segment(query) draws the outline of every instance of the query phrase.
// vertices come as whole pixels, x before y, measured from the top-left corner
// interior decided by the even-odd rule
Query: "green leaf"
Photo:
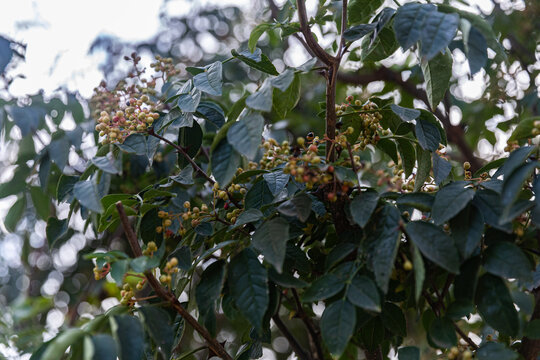
[[[277,115],[281,118],[285,118],[288,112],[295,108],[298,103],[300,99],[301,93],[301,83],[299,74],[295,74],[292,83],[283,91],[276,87],[274,80],[271,84],[275,87],[273,90],[273,99],[272,106]],[[290,68],[286,71],[292,71]]]
[[[111,174],[119,174],[121,171],[117,168],[116,164],[116,160],[111,157],[113,156],[102,156],[100,157],[95,157],[91,159],[91,163],[95,165],[96,167],[105,172]]]
[[[483,18],[480,15],[465,11],[457,9],[451,6],[444,4],[438,4],[438,9],[443,12],[450,13],[457,13],[462,19],[466,19],[475,27],[480,31],[485,38],[490,48],[496,52],[495,60],[498,62],[507,61],[507,56],[505,50],[495,34],[491,25]]]
[[[279,285],[286,288],[304,288],[308,286],[308,283],[285,272],[281,274],[277,273],[273,268],[269,268],[269,279]]]
[[[264,33],[265,32],[273,28],[273,24],[263,23],[258,25],[251,31],[250,36],[248,42],[248,48],[251,53],[254,53],[255,51],[256,46],[259,39]]]
[[[282,172],[282,170],[275,171],[263,174],[263,178],[264,178],[272,194],[276,196],[285,188],[289,181],[290,175]]]
[[[248,209],[244,211],[243,211],[238,217],[234,225],[236,227],[247,224],[253,222],[259,221],[263,216],[263,214],[260,210],[256,209]]]
[[[348,22],[350,25],[366,23],[375,13],[375,11],[385,2],[382,0],[351,0],[347,6],[348,18]]]
[[[480,71],[486,64],[488,59],[487,50],[487,43],[483,34],[466,19],[461,19],[460,27],[463,35],[463,44],[468,61],[471,75],[473,75]]]
[[[70,146],[69,139],[65,136],[55,139],[54,138],[51,142],[47,147],[50,158],[62,171],[64,169],[68,162]]]
[[[50,217],[47,221],[46,232],[47,239],[48,241],[49,247],[53,247],[54,243],[59,239],[63,237],[67,233],[68,227],[68,219],[60,220],[54,217]]]
[[[116,344],[114,340],[111,335],[105,334],[96,334],[91,337],[91,341],[93,349],[93,355],[92,360],[117,360],[117,349]]]
[[[207,131],[215,131],[219,129],[224,125],[225,121],[225,114],[222,108],[216,103],[208,101],[201,101],[197,109],[196,115],[205,119],[205,127]]]
[[[431,163],[431,153],[427,150],[421,149],[423,148],[419,145],[416,146],[417,162],[418,166],[415,181],[414,191],[416,192],[420,191],[422,187],[428,178],[430,173],[432,164]]]
[[[421,66],[426,84],[426,92],[431,109],[435,109],[439,103],[443,100],[445,94],[449,86],[450,79],[452,75],[452,56],[450,50],[446,49],[445,53],[440,53],[432,59],[428,61],[422,61]]]
[[[250,53],[249,51],[243,51],[239,53],[235,50],[231,50],[231,55],[253,68],[271,75],[279,75],[279,74],[274,66],[267,56],[263,54],[259,48],[255,48],[255,51]]]
[[[287,201],[278,206],[277,210],[284,215],[298,218],[301,222],[305,223],[309,217],[311,213],[311,209],[312,201],[308,195],[304,194],[300,194]]]
[[[171,356],[174,339],[174,334],[170,322],[170,318],[167,312],[160,308],[152,306],[143,306],[137,309],[143,316],[144,323],[147,333],[148,333],[158,349],[159,352],[166,360]]]
[[[533,270],[530,261],[518,246],[506,241],[500,241],[489,246],[484,254],[484,268],[490,273],[508,279],[515,278],[524,281],[532,281]]]
[[[385,153],[397,164],[399,161],[398,157],[396,144],[391,140],[390,139],[382,138],[377,142],[376,147],[380,149]]]
[[[438,346],[443,349],[447,348],[451,348],[457,344],[457,338],[453,324],[451,320],[445,317],[441,318],[436,318],[431,324],[429,331],[429,336],[432,341]]]
[[[415,165],[416,159],[414,146],[411,143],[411,141],[404,139],[400,138],[396,140],[398,144],[398,148],[402,162],[403,168],[405,172],[405,176],[408,177],[411,175]]]
[[[401,234],[399,230],[399,225],[401,218],[399,211],[396,207],[387,204],[383,207],[378,219],[376,230],[374,234],[370,236],[370,242],[368,246],[370,250],[369,255],[375,277],[376,282],[380,289],[385,293],[387,292],[389,279],[393,269],[395,259],[399,245],[399,241]]]
[[[475,206],[467,206],[461,211],[454,218],[450,220],[451,235],[463,259],[469,258],[474,252],[479,245],[484,232],[484,222],[482,214]]]
[[[524,336],[525,336],[530,339],[534,339],[536,340],[540,339],[540,319],[534,319],[529,322],[526,326],[524,332]]]
[[[424,212],[430,212],[434,201],[434,196],[430,194],[426,193],[406,193],[399,196],[396,200],[396,205],[410,206],[418,209]]]
[[[193,169],[191,165],[188,165],[181,170],[179,174],[170,177],[171,180],[177,183],[184,185],[190,185],[194,184],[193,175]]]
[[[249,321],[259,333],[262,331],[263,323],[263,319],[269,304],[269,294],[267,282],[267,272],[265,268],[259,261],[256,254],[251,249],[247,248],[232,259],[229,268],[229,273],[228,280],[232,295],[238,309]]]
[[[412,346],[409,346],[405,347],[399,348],[398,353],[398,360],[420,360],[420,350],[418,347]]]
[[[499,220],[503,211],[500,196],[495,192],[491,190],[485,189],[477,190],[473,203],[481,212],[485,222],[491,226],[497,229],[504,231],[508,233],[512,232],[512,226],[510,223],[504,224],[499,224]]]
[[[423,24],[421,36],[421,47],[420,51],[422,56],[427,60],[434,58],[439,52],[447,47],[453,39],[456,33],[459,21],[459,16],[456,14],[447,14],[434,11],[436,12],[430,12],[426,17]]]
[[[197,154],[202,144],[203,137],[203,133],[201,128],[198,122],[194,121],[191,127],[184,126],[179,129],[178,136],[178,145],[182,147],[190,158],[194,158]],[[188,160],[187,160],[182,154],[178,153],[178,164],[180,168],[183,168],[189,164]]]
[[[98,193],[97,187],[92,180],[86,180],[84,181],[80,181],[75,184],[73,188],[73,193],[75,198],[79,201],[81,205],[92,211],[98,212],[99,213],[104,212],[100,202],[100,197]]]
[[[273,201],[274,197],[271,192],[266,182],[267,181],[259,181],[250,188],[246,194],[245,199],[245,209],[249,209],[253,208],[257,209],[261,209],[262,206],[269,204]]]
[[[222,95],[222,61],[217,61],[205,67],[203,72],[196,74],[193,78],[193,83],[195,87],[204,92],[210,95],[218,96]]]
[[[514,336],[518,333],[519,327],[519,323],[518,314],[514,306],[510,293],[503,280],[496,276],[489,274],[484,274],[478,281],[475,300],[479,313],[488,325],[505,335]]]
[[[419,117],[421,114],[420,110],[415,109],[411,109],[403,107],[393,104],[391,104],[390,107],[393,112],[400,117],[403,121],[408,122],[409,122]]]
[[[82,329],[72,328],[62,332],[51,341],[45,350],[40,360],[57,360],[63,358],[64,354],[68,347],[72,345],[84,337],[85,333]]]
[[[138,360],[142,358],[144,353],[144,334],[142,325],[136,317],[128,315],[117,315],[110,318],[112,334],[118,344],[119,356],[119,360]]]
[[[420,252],[417,247],[413,245],[411,251],[412,249],[412,255],[414,272],[415,284],[414,292],[415,296],[415,301],[418,302],[423,289],[423,285],[425,278],[425,266]]]
[[[26,208],[26,198],[23,196],[16,201],[9,210],[7,214],[4,219],[4,225],[9,232],[14,232],[18,223],[22,217]]]
[[[377,206],[379,198],[379,194],[374,191],[366,191],[360,193],[350,202],[349,207],[352,218],[355,223],[361,227],[365,227],[372,215],[374,211]]]
[[[534,121],[540,121],[540,115],[535,117],[525,118],[520,120],[509,139],[509,141],[527,139],[532,137],[532,133],[534,126]],[[499,159],[500,163],[504,162],[504,159]]]
[[[390,56],[399,48],[399,44],[396,40],[393,30],[385,26],[380,32],[372,44],[370,39],[366,37],[362,40],[361,47],[361,60],[367,62],[373,62],[383,60]]]
[[[374,282],[369,277],[361,275],[356,275],[353,279],[348,288],[347,295],[347,299],[354,305],[369,311],[380,312],[381,310],[381,301],[378,290]]]
[[[531,162],[523,165],[516,169],[510,174],[506,173],[503,182],[503,186],[501,196],[501,201],[504,206],[503,216],[510,211],[518,196],[523,187],[524,183],[532,176],[534,170],[537,168],[538,164],[535,162]]]
[[[338,276],[332,273],[327,273],[317,279],[307,288],[302,297],[302,302],[314,302],[326,299],[335,295],[341,291],[344,288],[345,284]]]
[[[121,150],[128,153],[132,153],[136,155],[146,155],[146,138],[144,135],[137,133],[133,133],[126,138],[123,143],[117,145]]]
[[[432,153],[433,172],[435,183],[438,185],[444,181],[449,175],[452,169],[452,166],[449,161],[441,157],[435,152]]]
[[[468,203],[475,197],[475,191],[471,188],[463,187],[468,184],[466,182],[458,181],[449,184],[438,191],[435,197],[432,210],[432,217],[436,225],[441,225],[455,216],[468,205]]]
[[[343,353],[354,331],[356,323],[356,310],[354,306],[346,300],[342,299],[334,302],[325,308],[320,323],[322,338],[328,350],[333,356],[338,357]]]
[[[418,247],[422,254],[439,266],[454,274],[459,273],[459,268],[460,262],[458,253],[453,241],[441,228],[429,223],[421,221],[411,221],[406,226],[406,232],[413,243]]]
[[[250,95],[246,99],[246,104],[249,108],[263,112],[270,112],[272,108],[272,104],[273,90],[271,85],[271,81],[267,79],[258,90]]]
[[[382,321],[385,328],[391,332],[399,336],[405,337],[407,334],[406,324],[406,320],[403,312],[400,307],[390,302],[386,302],[383,306],[383,310],[381,314]]]
[[[436,126],[428,122],[421,119],[416,120],[415,130],[416,136],[421,147],[425,150],[436,151],[438,148],[441,141],[440,133]]]
[[[239,153],[235,151],[233,147],[228,143],[226,139],[223,139],[212,152],[211,157],[211,163],[212,173],[217,181],[222,186],[227,185],[233,178],[237,170],[240,165],[241,157]]]
[[[196,111],[201,99],[202,93],[199,89],[192,87],[192,83],[190,79],[185,84],[179,92],[179,96],[177,101],[177,105],[180,110],[184,113],[192,113],[196,112]]]
[[[59,202],[71,202],[73,198],[73,186],[81,179],[77,176],[69,176],[62,174],[59,179],[56,190],[56,197]]]
[[[257,154],[261,143],[262,134],[264,126],[264,119],[261,113],[249,111],[243,113],[238,121],[232,125],[227,134],[227,140],[236,151],[245,156],[250,160],[253,160]]]
[[[362,38],[363,37],[373,32],[375,29],[377,25],[376,23],[373,23],[369,24],[362,24],[355,26],[352,27],[345,30],[344,35],[345,40],[352,42]]]
[[[476,357],[477,355],[478,360],[491,360],[495,359],[500,360],[516,360],[519,358],[519,354],[508,348],[504,344],[495,342],[488,342],[480,347],[476,352]]]
[[[423,28],[427,17],[431,15],[431,13],[437,10],[435,6],[431,4],[408,3],[398,8],[394,21],[394,28],[397,39],[404,50],[408,49],[421,39]]]
[[[286,249],[286,244],[289,237],[289,225],[287,221],[282,218],[277,217],[262,224],[255,232],[252,237],[252,243],[254,248],[261,252],[267,262],[274,266],[278,273],[282,272],[283,263],[285,259]]]

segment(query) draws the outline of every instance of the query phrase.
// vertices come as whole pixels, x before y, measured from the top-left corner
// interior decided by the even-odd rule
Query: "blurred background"
[[[83,1],[57,0],[19,0],[5,4],[0,12],[0,36],[11,42],[12,56],[1,78],[0,143],[0,186],[0,209],[0,359],[29,359],[37,344],[54,336],[61,327],[72,325],[81,317],[91,317],[118,303],[112,283],[109,289],[99,286],[90,278],[92,262],[82,260],[81,255],[103,246],[103,238],[86,226],[80,215],[73,220],[74,231],[57,247],[49,249],[45,239],[46,223],[31,205],[25,208],[15,225],[8,223],[6,217],[17,201],[17,196],[9,193],[17,178],[17,163],[29,148],[34,155],[56,140],[50,135],[59,128],[69,135],[81,130],[81,141],[73,146],[58,173],[74,174],[95,154],[96,144],[88,101],[102,79],[112,86],[124,77],[130,66],[122,58],[135,51],[142,57],[141,64],[148,66],[156,54],[173,58],[182,76],[186,76],[185,66],[202,65],[229,58],[231,49],[244,49],[253,26],[279,15],[277,9],[289,4],[288,0],[233,0],[179,1],[105,0]],[[466,143],[478,158],[489,160],[503,155],[509,132],[522,116],[538,116],[540,112],[538,93],[540,86],[540,2],[516,0],[449,0],[452,5],[487,17],[509,55],[507,64],[490,66],[471,77],[462,48],[453,48],[454,63],[448,119],[449,126],[466,130]],[[321,135],[324,131],[323,122],[316,116],[319,111],[317,102],[324,99],[324,83],[319,75],[313,74],[302,81],[302,98],[296,110],[283,119],[268,119],[268,130],[278,137],[296,137],[314,131]],[[422,83],[418,60],[408,52],[399,50],[385,61],[365,65],[357,59],[354,46],[342,69],[347,74],[379,74],[381,67],[396,72],[401,80],[416,85]],[[405,91],[399,83],[382,77],[366,79],[362,77],[340,83],[338,101],[343,101],[346,94],[354,94],[363,99],[388,91],[404,106],[427,107],[423,102]],[[258,44],[280,73],[287,66],[299,66],[311,58],[296,38],[269,33],[262,36]],[[221,100],[226,108],[243,95],[256,89],[262,74],[239,64],[224,67],[225,97]],[[22,127],[8,126],[6,105],[19,108],[40,106],[44,130],[39,130],[28,144],[22,141],[26,135]],[[264,359],[282,359],[291,355],[285,338],[277,337],[270,348],[264,350]],[[314,26],[314,31],[322,45],[330,45],[335,38],[335,28],[330,25]],[[69,210],[69,204],[53,203],[57,216],[64,217]],[[450,145],[449,152],[459,162],[463,155],[459,147]],[[317,1],[308,1],[308,10],[313,14]],[[338,9],[339,1],[329,1],[329,9]],[[392,0],[388,0],[385,5],[396,7]],[[49,183],[54,182],[54,166]],[[112,247],[122,247],[111,240]],[[490,62],[495,54],[489,52]]]

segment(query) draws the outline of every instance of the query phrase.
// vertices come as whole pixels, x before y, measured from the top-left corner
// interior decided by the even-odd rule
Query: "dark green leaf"
[[[349,24],[357,24],[366,23],[375,13],[375,11],[385,2],[382,0],[353,0],[348,3],[347,9],[348,13],[348,20]]]
[[[503,209],[500,198],[499,194],[491,190],[486,189],[477,190],[473,203],[481,212],[485,222],[493,227],[498,229],[509,233],[512,231],[512,227],[510,223],[504,224],[499,225],[499,220],[503,211]]]
[[[460,262],[458,253],[453,241],[441,228],[429,223],[421,221],[414,221],[406,224],[406,232],[413,243],[417,246],[424,256],[448,271],[455,274],[459,273],[459,268]]]
[[[314,281],[309,288],[307,288],[302,297],[302,302],[314,302],[326,299],[336,294],[342,290],[345,284],[338,276],[332,273],[327,273]]]
[[[420,360],[420,349],[417,347],[412,346],[409,346],[405,347],[399,348],[398,353],[398,360]]]
[[[338,357],[343,353],[354,331],[356,323],[356,310],[354,306],[346,300],[342,299],[332,303],[324,311],[320,321],[322,339],[330,352],[333,356]]]
[[[274,196],[277,196],[286,186],[290,178],[289,174],[285,174],[280,170],[275,171],[263,174],[263,176],[270,190]]]
[[[111,157],[113,156],[104,156],[100,157],[95,157],[91,159],[92,164],[93,164],[98,168],[103,171],[112,174],[119,174],[120,172],[116,165],[116,160]]]
[[[436,151],[438,148],[441,141],[440,133],[436,126],[428,122],[421,119],[416,120],[415,130],[416,136],[421,147],[425,150]]]
[[[273,100],[272,104],[273,108],[277,115],[281,118],[285,118],[289,111],[295,108],[298,103],[300,99],[301,83],[299,74],[295,74],[292,82],[288,88],[284,92],[278,88],[273,89]],[[274,80],[271,85],[276,87]],[[288,69],[287,71],[293,71]]]
[[[300,279],[288,274],[284,272],[281,274],[277,273],[273,268],[269,268],[269,279],[279,285],[283,287],[290,288],[303,288],[309,285],[308,283]]]
[[[248,209],[244,211],[238,216],[238,217],[235,223],[235,227],[236,227],[260,220],[263,216],[262,212],[260,210],[256,209]]]
[[[45,350],[40,360],[57,360],[63,358],[64,354],[68,347],[74,345],[78,341],[84,337],[85,333],[82,329],[72,328],[62,332],[51,341]]]
[[[100,202],[100,197],[98,193],[97,187],[92,180],[87,180],[85,181],[80,181],[75,184],[73,188],[73,193],[75,198],[79,201],[81,205],[92,211],[99,212],[99,213],[104,212]]]
[[[195,120],[190,128],[186,126],[179,129],[178,138],[178,145],[182,147],[190,158],[194,158],[197,154],[202,144],[203,134],[202,130],[199,124]],[[189,164],[188,160],[187,160],[182,154],[178,153],[178,164],[180,168],[183,168]]]
[[[281,213],[287,216],[295,217],[302,222],[306,222],[309,217],[311,213],[312,200],[308,195],[304,194],[300,194],[285,202],[278,206],[277,210]]]
[[[273,28],[273,24],[263,23],[258,25],[251,31],[250,36],[248,42],[248,48],[251,53],[255,52],[256,45],[259,39],[264,33],[265,32]]]
[[[399,230],[400,214],[396,207],[387,204],[383,208],[379,216],[376,231],[370,238],[370,244],[368,245],[370,250],[370,261],[372,265],[377,285],[386,293],[388,289],[388,282],[394,266],[395,259],[399,245],[399,241],[401,234]]]
[[[50,248],[55,242],[67,233],[68,227],[68,223],[67,219],[61,220],[54,217],[50,217],[47,222],[46,231],[47,240]]]
[[[475,197],[475,191],[471,188],[463,187],[468,184],[466,182],[458,181],[449,184],[438,191],[435,197],[432,210],[432,217],[436,225],[441,225],[455,216],[468,205],[468,203]]]
[[[362,192],[351,201],[349,206],[350,212],[354,222],[361,227],[365,227],[378,204],[379,196],[377,192],[373,191],[366,191]]]
[[[289,237],[289,225],[287,221],[282,218],[277,217],[262,224],[255,232],[252,237],[252,243],[254,248],[260,251],[266,261],[275,267],[278,273],[282,273],[282,268],[286,252],[286,244]]]
[[[377,142],[376,146],[389,156],[396,164],[399,162],[396,145],[392,140],[383,138]]]
[[[444,159],[434,152],[433,152],[432,156],[433,168],[434,179],[436,184],[438,185],[444,181],[449,175],[452,169],[450,162]]]
[[[200,90],[214,96],[222,96],[222,61],[217,61],[205,67],[204,71],[194,76],[193,81],[194,86]]]
[[[467,206],[456,216],[450,220],[451,235],[463,259],[469,258],[474,252],[479,245],[484,232],[484,221],[481,212],[474,206]]]
[[[117,360],[117,349],[116,344],[114,340],[110,335],[106,334],[98,334],[91,337],[93,349],[93,355],[92,360]]]
[[[427,150],[421,149],[423,148],[419,145],[416,146],[417,162],[417,169],[415,181],[414,191],[417,192],[421,190],[423,185],[429,177],[431,169],[431,153]]]
[[[370,39],[366,37],[362,40],[361,47],[361,57],[362,61],[369,62],[373,62],[383,60],[389,57],[399,48],[399,44],[396,40],[393,30],[385,26],[378,34],[376,38],[372,43]]]
[[[450,79],[452,74],[452,56],[450,50],[446,49],[445,53],[440,53],[430,60],[421,62],[422,70],[426,84],[426,92],[431,109],[436,109],[437,105],[441,102],[449,86]]]
[[[525,336],[530,339],[534,339],[536,340],[540,339],[540,319],[534,319],[529,322],[526,326],[524,333]]]
[[[39,218],[43,220],[47,220],[50,210],[50,202],[49,198],[39,187],[35,186],[30,186],[30,193],[33,205]]]
[[[535,149],[531,146],[523,146],[510,153],[509,157],[507,159],[504,163],[495,173],[492,177],[494,179],[498,178],[500,175],[504,175],[505,177],[509,177],[517,168],[524,164],[526,159],[530,156],[531,152]]]
[[[394,28],[397,39],[404,50],[409,48],[421,39],[422,33],[426,18],[437,9],[434,5],[430,4],[408,3],[399,7],[396,13],[394,24]]]
[[[144,334],[142,325],[136,317],[128,315],[117,316],[110,317],[111,321],[111,328],[113,335],[117,342],[118,346],[120,360],[138,360],[142,359],[144,352]]]
[[[396,140],[398,144],[398,148],[402,161],[403,168],[405,172],[405,176],[407,177],[411,175],[415,165],[416,159],[414,147],[409,140],[399,138],[401,139]]]
[[[381,310],[381,301],[378,290],[374,282],[369,277],[361,275],[356,275],[353,279],[349,286],[347,293],[347,299],[354,305],[369,311],[380,312]]]
[[[254,159],[258,151],[261,144],[262,135],[264,124],[264,119],[260,113],[248,111],[243,113],[238,121],[233,124],[227,133],[227,140],[236,151],[245,156],[250,160]]]
[[[419,117],[421,113],[420,110],[415,109],[411,109],[403,107],[393,104],[390,105],[392,111],[397,115],[404,121],[409,122]]]
[[[16,201],[9,210],[7,214],[4,219],[4,224],[6,228],[9,232],[14,232],[18,223],[22,217],[23,214],[26,208],[26,198],[23,196]]]
[[[500,360],[515,360],[519,358],[519,354],[506,347],[504,344],[495,342],[488,342],[482,346],[476,351],[476,355],[479,360],[491,360],[495,359]]]
[[[434,201],[434,196],[430,194],[426,193],[406,193],[398,197],[395,204],[406,206],[411,206],[420,210],[424,212],[430,212]]]
[[[251,249],[247,248],[233,258],[230,263],[228,280],[232,295],[238,309],[250,322],[258,332],[262,332],[263,323],[263,319],[269,304],[269,294],[267,282],[267,271],[259,261],[256,254]]]
[[[479,279],[476,292],[475,301],[479,312],[483,319],[487,324],[503,334],[510,336],[515,336],[519,329],[519,322],[518,315],[507,287],[502,279],[496,276],[489,274],[485,274]]]
[[[429,330],[429,334],[430,338],[435,344],[441,348],[449,348],[456,345],[457,341],[457,338],[453,324],[453,323],[449,318],[444,317],[442,318],[437,318],[432,322]]]
[[[259,48],[255,48],[255,51],[251,53],[248,51],[243,51],[239,54],[236,50],[232,50],[231,53],[234,57],[240,60],[245,63],[249,66],[260,71],[267,73],[271,75],[279,75],[279,74],[272,63],[267,56],[263,54]]]
[[[415,296],[415,301],[418,302],[423,289],[423,285],[425,278],[425,267],[423,259],[421,254],[417,247],[413,243],[412,250],[412,255],[414,272],[415,284],[415,288],[414,292]]]
[[[267,79],[257,91],[250,95],[246,99],[246,106],[254,110],[265,112],[270,112],[272,108],[272,103],[273,91],[271,83],[272,82]]]
[[[459,20],[459,16],[456,14],[447,14],[438,12],[430,12],[428,16],[426,16],[422,26],[421,39],[421,54],[425,59],[429,60],[435,57],[438,53],[446,48],[450,44],[456,33]]]
[[[532,281],[533,270],[529,260],[519,247],[509,242],[504,241],[500,241],[488,247],[484,254],[484,268],[489,272],[493,274],[507,279],[514,278],[524,281]]]
[[[363,37],[371,33],[375,30],[377,24],[376,23],[372,23],[370,24],[362,24],[349,28],[344,32],[344,36],[345,40],[352,42],[362,38]]]
[[[174,334],[170,322],[170,318],[167,312],[161,308],[150,306],[143,306],[137,309],[143,316],[144,324],[147,332],[157,347],[164,359],[169,359],[173,350],[172,348],[174,340]]]
[[[503,216],[504,215],[510,212],[512,206],[518,197],[519,193],[522,189],[524,184],[531,176],[533,172],[538,165],[535,161],[530,163],[527,163],[514,170],[511,174],[505,174],[501,196],[501,201],[504,206]]]
[[[385,328],[396,335],[405,337],[407,333],[406,324],[406,320],[402,311],[400,307],[390,302],[385,302],[383,308],[381,315],[383,324],[384,324]]]
[[[246,194],[245,199],[245,209],[250,209],[252,208],[259,209],[263,206],[268,204],[272,202],[274,198],[266,182],[267,181],[260,181],[253,185]]]
[[[488,59],[487,50],[487,43],[485,38],[481,31],[479,31],[476,27],[472,26],[469,21],[462,19],[461,22],[461,28],[463,35],[463,43],[465,51],[469,64],[471,75],[473,75],[480,71],[486,64]]]
[[[130,135],[126,138],[122,144],[117,144],[118,147],[123,151],[128,153],[132,153],[136,155],[146,155],[146,139],[144,135],[137,133],[135,133]]]
[[[240,164],[241,158],[240,154],[234,150],[232,146],[224,138],[216,147],[212,152],[211,157],[211,161],[212,173],[220,185],[223,186],[227,185],[233,178]]]

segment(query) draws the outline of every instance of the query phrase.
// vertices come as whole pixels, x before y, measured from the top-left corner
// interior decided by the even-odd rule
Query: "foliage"
[[[147,70],[136,52],[125,58],[131,65],[130,73],[112,86],[101,82],[85,111],[85,102],[72,93],[46,99],[40,93],[23,102],[15,98],[3,99],[0,114],[3,138],[19,156],[8,168],[14,175],[0,186],[0,198],[14,202],[3,222],[6,230],[20,234],[24,240],[22,259],[30,277],[27,293],[13,296],[5,289],[8,316],[0,318],[7,345],[33,354],[31,359],[183,359],[201,355],[243,359],[259,358],[280,332],[299,359],[354,358],[384,359],[392,350],[400,360],[443,357],[450,359],[534,359],[538,354],[538,244],[540,173],[536,137],[540,132],[540,120],[531,116],[539,99],[522,104],[524,114],[497,126],[509,130],[508,155],[484,163],[472,153],[481,138],[495,144],[493,131],[488,134],[485,122],[497,112],[488,105],[477,107],[461,104],[467,132],[449,123],[450,106],[461,103],[448,90],[452,81],[453,50],[461,49],[468,62],[471,76],[481,71],[493,77],[491,94],[497,94],[497,72],[503,72],[510,60],[489,23],[480,16],[446,5],[414,3],[382,8],[383,1],[350,1],[344,9],[335,9],[336,2],[321,2],[315,15],[308,20],[303,0],[285,3],[268,23],[256,25],[246,45],[248,49],[230,49],[231,58],[219,55],[205,66],[190,66],[179,72],[172,58],[158,55]],[[45,222],[46,242],[40,252],[56,254],[85,236],[94,240],[82,243],[76,263],[60,265],[66,279],[60,286],[69,299],[63,306],[71,320],[48,342],[41,337],[47,313],[59,307],[60,297],[40,296],[39,283],[51,278],[46,269],[38,272],[37,251],[31,250],[31,233]],[[384,75],[381,79],[403,88],[399,102],[388,84],[380,93],[345,95],[346,87],[337,87],[340,64],[361,62],[361,71]],[[266,34],[273,39],[299,38],[315,57],[302,65],[279,70],[257,43]],[[342,30],[327,50],[321,48],[310,29],[332,23]],[[317,110],[306,95],[322,70],[326,80],[326,98]],[[258,83],[250,93],[244,80],[228,84],[227,67],[257,75]],[[397,77],[379,62],[393,56],[399,49],[412,58],[398,69]],[[10,63],[14,45],[0,43],[0,72]],[[425,85],[425,93],[401,78],[403,70]],[[313,131],[299,133],[295,118],[313,122]],[[68,131],[61,126],[66,113],[74,118],[75,128]],[[94,308],[84,317],[77,313],[83,303]],[[104,310],[102,304],[111,297],[116,305]],[[306,108],[320,115],[309,121]],[[87,143],[99,145],[93,152],[82,146]],[[414,108],[413,98],[423,101],[425,106]],[[19,336],[7,338],[13,325]],[[279,123],[290,125],[289,133],[281,130]],[[312,102],[324,99],[319,92]]]

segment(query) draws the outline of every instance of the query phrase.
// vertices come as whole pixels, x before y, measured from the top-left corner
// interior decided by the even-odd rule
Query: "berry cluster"
[[[177,268],[178,263],[178,259],[176,257],[172,257],[166,264],[163,270],[163,274],[161,275],[159,279],[162,284],[170,285],[172,281],[172,274],[177,273],[179,270],[178,266]]]
[[[368,144],[376,145],[380,139],[380,135],[388,135],[388,130],[383,130],[380,124],[380,121],[383,117],[381,113],[377,111],[378,108],[376,104],[369,102],[362,105],[361,100],[355,100],[350,94],[346,99],[349,104],[336,105],[336,115],[339,117],[347,114],[348,115],[355,114],[356,116],[354,123],[360,130],[359,137],[355,141],[357,140],[356,147],[363,151]],[[346,135],[354,133],[355,129],[349,126],[346,131],[337,137],[337,141],[342,147],[346,147]]]
[[[447,353],[447,359],[450,360],[470,360],[474,357],[471,351],[461,346],[460,347],[454,346]]]
[[[140,68],[139,63],[141,58],[135,53],[128,57],[123,58],[133,63],[133,70],[128,74],[127,79],[119,81],[113,89],[108,89],[106,83],[102,81],[99,86],[94,89],[94,94],[90,102],[93,116],[97,122],[96,129],[102,138],[101,142],[105,144],[110,143],[122,143],[126,137],[135,132],[144,132],[159,116],[158,111],[162,110],[164,105],[153,100],[157,93],[155,89],[158,81],[165,83],[172,77],[178,75],[179,71],[175,67],[171,58],[163,58],[158,55],[155,62],[149,65],[155,73],[145,78],[146,69]]]

